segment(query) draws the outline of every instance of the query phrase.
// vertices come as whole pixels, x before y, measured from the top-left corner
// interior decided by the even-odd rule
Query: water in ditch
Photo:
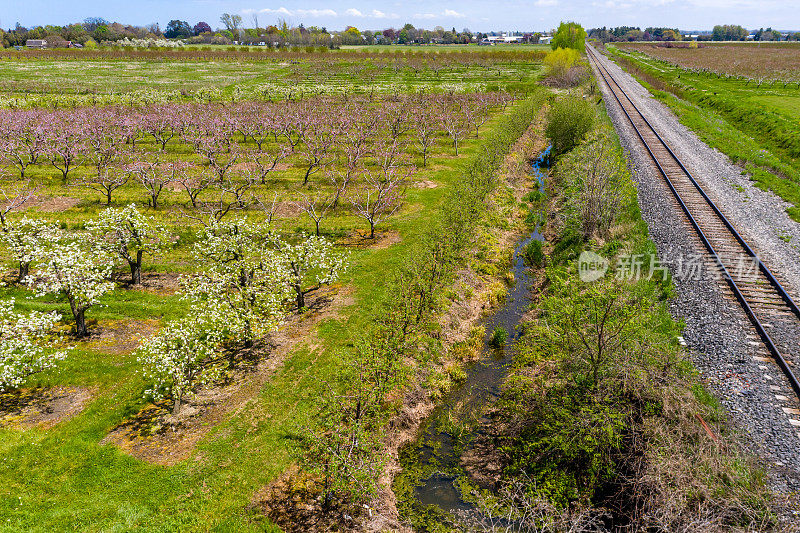
[[[467,377],[461,384],[449,392],[429,418],[418,440],[401,451],[404,482],[409,485],[404,496],[416,517],[471,510],[474,506],[463,497],[460,486],[465,474],[459,464],[463,445],[471,440],[489,420],[483,414],[498,396],[513,359],[513,347],[520,334],[517,328],[522,317],[529,308],[530,282],[529,269],[525,262],[525,250],[533,240],[544,240],[538,226],[516,245],[511,264],[514,284],[509,288],[504,306],[483,321],[486,331],[482,358],[467,369]],[[539,192],[544,193],[544,168],[549,164],[550,146],[532,163],[532,170],[539,183]],[[494,331],[501,327],[509,334],[504,348],[494,348],[490,342]],[[424,524],[416,523],[417,529],[425,530]]]

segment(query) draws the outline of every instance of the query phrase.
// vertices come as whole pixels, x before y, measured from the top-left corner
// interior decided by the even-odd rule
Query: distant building
[[[539,40],[539,44],[551,44],[551,42],[553,38],[552,36],[541,36]]]
[[[491,35],[493,36],[487,36],[484,40],[492,44],[501,43],[515,43],[522,42],[525,36],[521,35],[516,36],[504,33],[499,36]]]
[[[54,48],[72,48],[77,45],[69,41],[65,40],[58,38],[56,39],[47,40],[45,39],[37,39],[39,40],[31,39],[26,41],[26,47],[35,49]]]

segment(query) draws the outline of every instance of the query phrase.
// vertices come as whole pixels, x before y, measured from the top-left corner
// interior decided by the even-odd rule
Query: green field
[[[0,108],[37,107],[63,107],[117,104],[296,97],[299,93],[324,94],[385,94],[401,92],[504,89],[515,90],[527,88],[543,74],[540,60],[545,50],[519,45],[499,48],[477,47],[440,50],[427,47],[409,54],[404,47],[364,47],[360,50],[314,52],[305,55],[301,52],[272,52],[256,48],[251,52],[223,49],[207,50],[199,48],[175,51],[129,50],[14,52],[5,52],[0,64]]]

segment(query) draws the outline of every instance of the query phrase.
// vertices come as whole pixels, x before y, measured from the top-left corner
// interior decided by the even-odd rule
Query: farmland
[[[744,43],[711,45],[700,48],[672,48],[640,44],[607,46],[608,50],[630,71],[652,87],[656,96],[672,108],[686,125],[698,132],[707,143],[718,148],[742,166],[760,187],[772,191],[792,205],[786,210],[796,220],[800,220],[800,161],[800,127],[797,120],[797,104],[800,100],[800,49],[794,43],[780,43],[769,45]]]
[[[757,84],[766,80],[772,81],[795,82],[800,81],[800,44],[786,42],[766,43],[704,43],[696,48],[685,45],[668,46],[640,43],[622,44],[623,49],[637,51],[688,70],[702,71],[749,78]]]
[[[405,84],[405,59],[390,55],[377,71],[392,90],[246,93],[232,99],[231,72],[239,79],[264,69],[261,63],[208,63],[210,78],[191,77],[192,64],[157,60],[164,80],[193,84],[206,96],[85,107],[73,99],[53,109],[27,99],[23,109],[3,109],[3,210],[6,227],[20,229],[31,219],[46,225],[51,253],[74,249],[90,271],[109,277],[85,311],[86,336],[81,337],[80,322],[63,296],[38,290],[47,275],[42,254],[29,267],[30,283],[18,278],[24,257],[2,247],[5,286],[0,289],[2,300],[14,299],[16,312],[59,312],[66,358],[26,381],[25,394],[3,393],[4,419],[0,442],[6,460],[0,470],[5,486],[1,505],[6,527],[21,529],[105,528],[123,522],[134,528],[268,528],[261,510],[249,504],[256,493],[296,462],[295,446],[311,426],[328,388],[347,367],[349,353],[398,295],[387,291],[412,267],[414,255],[426,256],[446,198],[459,194],[452,215],[462,220],[448,238],[485,224],[472,265],[490,281],[504,257],[503,246],[488,230],[498,224],[506,231],[518,223],[515,204],[502,192],[495,207],[515,214],[510,221],[467,215],[489,193],[465,179],[465,171],[482,180],[537,114],[543,97],[530,83],[538,77],[539,64],[526,56],[502,57],[499,77],[491,54],[473,57],[467,67],[425,56],[429,76]],[[224,318],[213,331],[226,331],[223,358],[198,370],[216,378],[176,403],[176,381],[165,398],[152,390],[158,367],[147,367],[139,345],[152,337],[210,320],[217,301],[201,283],[227,271],[208,254],[212,244],[272,262],[271,271],[255,264],[250,283],[232,282],[273,307],[237,314],[244,322]],[[269,237],[271,248],[312,243],[315,236],[336,247],[331,252],[342,267],[326,263],[329,274],[301,300],[276,288],[280,263],[245,239],[231,249],[236,234]],[[120,256],[102,251],[94,228],[108,213],[116,216],[133,203],[150,235],[158,235],[144,256],[140,284]],[[76,95],[93,91],[102,62],[69,58],[56,70],[48,59],[1,62],[24,85],[27,69],[36,68],[69,85]],[[135,62],[114,59],[105,94],[141,90],[154,81],[127,78]],[[448,88],[446,69],[471,70],[484,82],[490,66],[499,83],[489,92],[464,84]],[[449,384],[442,354],[419,366],[420,384],[434,391]],[[443,283],[452,276],[446,269],[417,312],[424,320],[443,303]],[[317,55],[298,55],[293,66],[321,74]],[[68,405],[40,425],[41,409],[54,402]],[[334,57],[343,72],[354,67],[348,54]],[[371,87],[376,80],[360,71],[348,73]],[[289,88],[296,80],[286,72],[274,82]],[[16,95],[28,93],[14,81],[5,87]]]
[[[670,202],[650,194],[650,175],[629,160],[628,142],[585,55],[585,30],[576,23],[561,23],[550,51],[535,45],[460,45],[321,47],[182,46],[123,48],[104,41],[87,48],[0,51],[0,453],[0,529],[12,531],[447,531],[504,528],[603,531],[636,525],[648,530],[782,529],[784,517],[770,485],[773,473],[740,444],[739,431],[692,362],[708,356],[682,338],[698,331],[693,315],[672,314],[688,287],[659,262],[663,232],[647,233],[662,224],[683,240],[682,226],[663,215]],[[747,79],[688,70],[623,48],[609,50],[647,80],[680,94],[713,92],[718,82],[749,91]],[[774,127],[771,149],[745,161],[791,179],[793,140]],[[789,120],[795,88],[763,84],[752,101]],[[587,251],[605,266],[595,280],[583,275]],[[330,36],[324,28],[287,27],[285,34]],[[687,282],[704,303],[719,295]],[[342,33],[360,43],[354,26]],[[242,22],[226,12],[224,25]],[[173,19],[169,32],[189,24]]]
[[[474,48],[460,52],[443,51],[379,52],[360,50],[337,52],[286,52],[193,49],[175,51],[129,50],[87,51],[78,56],[72,51],[0,51],[0,107],[22,107],[30,105],[85,105],[161,101],[178,101],[279,98],[304,91],[311,94],[351,92],[363,94],[401,92],[438,88],[483,90],[487,87],[525,86],[541,74],[541,50],[529,48],[513,48],[501,51],[486,51]]]

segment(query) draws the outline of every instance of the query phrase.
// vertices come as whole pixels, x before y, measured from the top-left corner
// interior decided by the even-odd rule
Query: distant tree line
[[[87,43],[99,43],[105,41],[116,41],[124,39],[156,39],[164,36],[158,24],[154,23],[146,26],[125,25],[115,22],[110,22],[100,17],[90,17],[79,23],[70,24],[65,26],[56,26],[50,25],[27,28],[17,23],[15,27],[6,31],[0,30],[0,40],[4,48],[16,46],[24,46],[28,40],[46,40],[54,46],[60,46],[67,41],[83,45]]]
[[[625,26],[620,27],[610,28],[604,27],[590,29],[588,34],[589,38],[599,39],[605,42],[638,41],[679,41],[684,38],[677,28],[649,27],[642,31],[639,27]]]
[[[124,40],[136,40],[179,39],[189,44],[230,44],[263,45],[271,47],[296,46],[322,46],[334,48],[342,45],[413,44],[464,44],[473,43],[497,33],[474,33],[466,28],[459,31],[454,27],[448,30],[440,26],[430,29],[417,28],[409,23],[399,28],[386,28],[382,30],[363,30],[350,26],[341,31],[330,31],[326,27],[297,25],[292,25],[281,18],[273,24],[262,25],[256,13],[246,22],[241,15],[225,13],[219,18],[219,27],[213,28],[208,22],[202,21],[193,24],[186,20],[172,19],[163,29],[156,23],[145,26],[126,25],[116,22],[110,22],[100,17],[89,17],[82,22],[61,26],[39,26],[28,28],[19,24],[5,31],[0,29],[0,41],[4,47],[24,46],[28,40],[46,40],[49,46],[56,47],[66,46],[67,42],[90,46]],[[524,43],[537,43],[541,33],[517,33]]]
[[[642,31],[639,27],[625,26],[610,28],[594,28],[589,31],[589,37],[601,40],[606,42],[645,41],[678,41],[686,39],[677,28],[661,28],[649,27]],[[752,32],[739,25],[716,25],[711,33],[701,33],[690,40],[705,41],[746,41],[749,35],[753,35],[752,40],[761,41],[800,40],[800,32],[784,34],[771,28],[762,29]]]

